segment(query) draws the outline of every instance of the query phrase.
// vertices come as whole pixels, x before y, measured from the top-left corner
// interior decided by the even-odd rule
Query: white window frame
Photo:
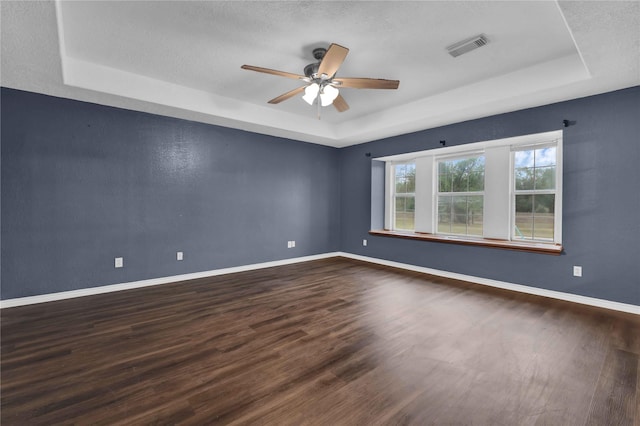
[[[510,164],[511,176],[510,182],[511,200],[511,223],[510,227],[511,233],[510,237],[511,241],[549,242],[548,240],[526,239],[516,238],[515,234],[516,220],[516,216],[515,212],[516,204],[515,200],[517,195],[530,195],[555,194],[554,211],[554,236],[553,243],[561,244],[562,240],[562,175],[562,138],[559,139],[551,143],[545,143],[530,145],[516,145],[512,147],[511,152]],[[516,190],[515,185],[515,153],[519,151],[534,149],[538,149],[556,146],[555,185],[555,189],[551,190]]]
[[[437,234],[438,161],[449,159],[485,155],[485,182],[483,194],[483,237],[454,234],[450,234],[461,240],[494,240],[527,242],[533,245],[544,244],[562,245],[562,150],[562,130],[466,144],[392,156],[374,158],[386,163],[385,184],[385,230],[393,231],[394,217],[394,186],[393,166],[397,164],[415,163],[416,167],[415,208],[415,234]],[[513,233],[515,222],[515,179],[513,150],[556,145],[556,177],[554,227],[554,241],[549,241],[513,239]]]
[[[439,198],[444,195],[452,197],[457,196],[482,196],[484,206],[484,189],[480,191],[450,192],[442,193],[439,189],[439,171],[440,163],[445,161],[469,159],[470,158],[484,157],[484,151],[480,151],[478,152],[469,152],[461,155],[447,156],[438,156],[434,158],[434,178],[436,190],[433,196],[433,213],[435,221],[433,229],[435,234],[444,235],[451,235],[474,238],[478,238],[478,236],[466,234],[460,234],[452,232],[438,232],[439,210]]]
[[[400,232],[411,232],[415,230],[415,221],[414,224],[414,230],[399,229],[395,229],[395,202],[397,196],[395,190],[395,167],[397,166],[409,164],[415,164],[415,162],[410,160],[404,160],[406,161],[391,162],[387,162],[386,168],[385,179],[385,229],[388,229]],[[413,196],[415,204],[415,192],[413,193],[402,193],[403,197]],[[415,209],[414,211],[414,217],[415,215]]]

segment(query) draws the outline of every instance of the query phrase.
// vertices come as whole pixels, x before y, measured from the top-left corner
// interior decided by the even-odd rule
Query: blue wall
[[[207,270],[340,250],[443,270],[633,304],[640,304],[640,87],[481,119],[344,148],[336,149],[198,123],[2,88],[1,181],[1,207],[2,299],[13,298]],[[478,247],[370,236],[371,206],[371,157],[376,157],[439,147],[439,140],[447,140],[447,146],[560,129],[564,118],[576,122],[564,132],[563,256],[555,256]],[[583,278],[572,277],[572,265],[583,265]],[[124,256],[125,268],[114,269],[114,257]],[[296,249],[286,249],[286,240],[297,240]],[[175,261],[177,250],[185,252],[185,261]]]
[[[442,270],[632,304],[640,305],[640,86],[611,93],[489,117],[345,148],[341,152],[342,199],[341,204],[341,250],[348,252]],[[446,140],[447,146],[561,129],[563,119],[569,119],[573,124],[564,130],[563,231],[564,253],[560,256],[520,252],[490,248],[401,239],[368,235],[371,218],[371,160],[365,153],[371,153],[371,158],[440,147],[439,140]],[[583,265],[583,278],[572,277],[572,265]],[[368,247],[362,247],[362,239],[368,239]]]
[[[215,269],[335,251],[339,249],[339,153],[337,149],[193,122],[2,88],[1,168],[2,204],[1,236],[2,272],[1,298],[6,299]],[[124,256],[125,268],[114,269],[114,257]],[[176,262],[176,251],[184,251],[184,261]],[[287,240],[296,240],[296,248],[287,249]]]

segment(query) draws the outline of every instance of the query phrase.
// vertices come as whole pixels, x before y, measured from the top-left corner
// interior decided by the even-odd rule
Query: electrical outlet
[[[365,246],[367,246],[367,240],[365,239],[362,240],[362,245]]]
[[[295,248],[296,244],[295,240],[290,242],[292,243],[292,248]]]
[[[578,277],[582,277],[582,267],[580,266],[573,266],[573,276]]]
[[[179,251],[178,250],[176,257],[178,261],[182,261],[183,259],[183,252]]]
[[[123,257],[118,257],[116,258],[115,259],[115,264],[114,262],[115,268],[122,268],[123,266]]]

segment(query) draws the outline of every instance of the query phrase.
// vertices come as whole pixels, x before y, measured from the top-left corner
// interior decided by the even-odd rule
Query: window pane
[[[540,168],[536,167],[535,172],[535,189],[538,190],[551,189],[555,189],[555,166],[549,166],[545,167]]]
[[[484,171],[476,171],[469,174],[469,180],[468,191],[484,191]]]
[[[451,192],[466,192],[468,187],[468,181],[467,177],[458,171],[455,171],[452,175],[452,185]]]
[[[451,192],[451,175],[449,174],[440,174],[439,177],[439,192]]]
[[[553,166],[556,165],[556,147],[549,147],[535,150],[535,167]]]
[[[405,203],[407,212],[415,213],[415,197],[406,197],[405,200],[406,200]]]
[[[514,239],[533,239],[533,195],[516,195],[515,200],[516,204],[515,209],[515,216]]]
[[[483,235],[483,195],[475,196],[438,196],[438,233],[481,236]]]
[[[459,192],[484,191],[484,168],[485,160],[483,156],[469,158],[443,161],[439,162],[438,167],[439,172],[438,177],[439,178],[438,187],[439,192]]]
[[[468,199],[467,235],[482,236],[483,234],[483,196],[469,196]]]
[[[455,196],[452,201],[453,205],[453,214],[451,228],[451,233],[458,234],[466,234],[467,203],[467,196]]]
[[[554,194],[541,194],[534,196],[534,211],[533,223],[534,227],[533,238],[545,240],[554,238],[555,196]]]
[[[404,212],[405,210],[405,198],[403,197],[396,197],[395,202],[395,212]],[[397,218],[397,213],[396,216]]]
[[[534,150],[527,150],[523,151],[515,151],[515,159],[514,168],[523,168],[534,167]]]
[[[451,206],[452,196],[438,196],[438,221],[437,232],[442,233],[451,233]]]
[[[441,174],[446,174],[450,173],[450,168],[451,170],[450,163],[451,162],[443,161],[438,163],[438,173]]]
[[[400,194],[405,193],[411,193],[415,192],[415,164],[399,164],[395,166],[395,192]]]
[[[414,230],[415,210],[415,201],[414,197],[396,197],[395,204],[395,220],[394,229],[401,230]]]
[[[516,190],[544,190],[555,189],[555,181],[556,147],[549,147],[533,150],[518,151],[514,153],[515,165],[515,186]]]
[[[516,190],[534,190],[534,185],[535,179],[534,168],[521,168],[515,170],[515,184]]]
[[[394,229],[404,229],[404,221],[405,205],[405,201],[404,197],[396,197],[395,202],[395,213],[394,211],[395,220]]]
[[[406,167],[406,192],[409,193],[414,193],[415,191],[415,165],[413,164],[407,164]]]
[[[396,193],[406,193],[406,180],[405,165],[395,165],[395,189]]]

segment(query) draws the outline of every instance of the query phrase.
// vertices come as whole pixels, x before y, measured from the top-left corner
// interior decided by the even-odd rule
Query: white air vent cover
[[[448,52],[451,56],[456,57],[485,45],[488,43],[488,40],[484,34],[483,34],[461,41],[447,47]]]

